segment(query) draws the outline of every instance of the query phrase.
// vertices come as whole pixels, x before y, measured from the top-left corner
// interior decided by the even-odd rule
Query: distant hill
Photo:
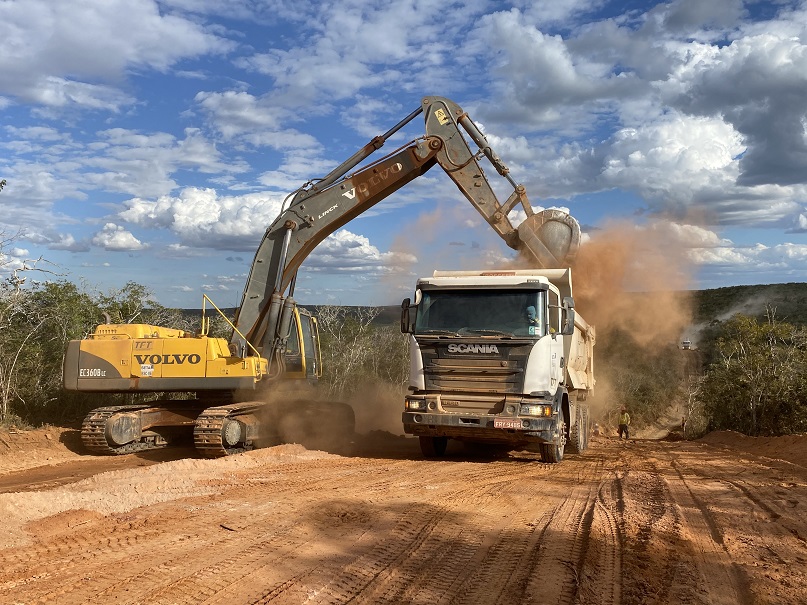
[[[736,286],[696,291],[694,293],[694,322],[698,324],[709,323],[715,320],[723,321],[739,313],[764,320],[768,308],[773,309],[777,320],[797,325],[807,325],[807,283],[787,283],[779,284],[744,286]]]

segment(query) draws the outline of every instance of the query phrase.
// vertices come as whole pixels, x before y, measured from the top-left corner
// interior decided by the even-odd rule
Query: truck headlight
[[[524,415],[542,417],[548,417],[552,415],[552,405],[530,404],[524,404],[520,406],[520,414]]]
[[[406,410],[413,411],[426,411],[426,401],[423,399],[405,399],[405,406]]]

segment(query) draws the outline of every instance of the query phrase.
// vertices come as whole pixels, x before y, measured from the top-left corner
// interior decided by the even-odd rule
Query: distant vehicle
[[[681,342],[681,349],[684,350],[691,350],[693,349],[692,342],[688,339],[686,339]]]

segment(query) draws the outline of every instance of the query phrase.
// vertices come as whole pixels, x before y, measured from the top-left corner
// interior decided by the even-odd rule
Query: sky
[[[220,306],[238,306],[255,249],[289,193],[326,173],[419,107],[424,95],[446,96],[460,105],[481,129],[536,208],[563,207],[579,220],[587,239],[613,220],[640,227],[661,220],[694,265],[692,288],[807,281],[807,1],[682,0],[673,2],[556,0],[471,1],[400,0],[396,2],[279,0],[0,0],[0,178],[8,182],[0,194],[0,274],[28,267],[30,279],[67,279],[104,292],[133,281],[148,287],[163,306],[198,308],[205,292]],[[392,305],[411,293],[416,277],[440,269],[494,268],[514,256],[437,166],[325,239],[301,267],[295,297],[304,304]],[[386,143],[382,156],[426,133],[419,117]],[[503,201],[511,192],[491,167],[485,171]]]

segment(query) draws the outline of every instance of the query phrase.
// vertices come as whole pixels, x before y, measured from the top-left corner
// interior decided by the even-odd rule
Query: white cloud
[[[167,194],[178,185],[172,176],[179,170],[195,171],[202,174],[241,173],[247,170],[246,163],[238,159],[227,160],[214,144],[197,129],[185,129],[183,139],[164,132],[146,133],[134,130],[115,128],[100,132],[97,137],[81,144],[73,141],[70,135],[50,127],[8,128],[14,139],[0,147],[15,146],[15,151],[6,159],[3,174],[10,184],[4,192],[4,203],[20,208],[15,216],[23,226],[64,221],[64,216],[43,218],[42,214],[56,201],[71,198],[82,200],[101,191],[149,197]],[[32,206],[36,206],[41,213],[29,218]]]
[[[733,245],[731,240],[720,237],[716,232],[699,226],[677,223],[669,221],[659,221],[651,224],[651,232],[657,234],[661,237],[662,241],[671,241],[682,247],[691,248],[707,249],[711,250],[720,247],[727,247]],[[653,235],[649,237],[657,237]]]
[[[690,257],[700,265],[727,267],[751,271],[790,270],[798,270],[803,271],[804,264],[807,259],[807,245],[788,243],[773,246],[767,246],[760,244],[749,247],[722,248],[693,250]]]
[[[93,245],[99,246],[109,251],[137,251],[145,249],[149,246],[143,243],[123,227],[112,223],[106,223],[101,231],[95,234],[92,240]]]
[[[304,268],[308,270],[326,272],[386,272],[398,270],[402,267],[410,266],[418,261],[413,254],[392,252],[381,253],[376,246],[372,245],[367,237],[353,233],[345,229],[341,229],[327,237],[314,251],[304,264]]]
[[[393,4],[378,5],[349,2],[335,2],[327,4],[300,4],[296,17],[300,22],[300,33],[306,44],[284,48],[277,47],[237,60],[236,65],[270,77],[274,80],[272,97],[275,103],[290,109],[319,114],[335,101],[348,98],[363,90],[379,91],[389,86],[397,90],[448,90],[461,80],[461,76],[447,65],[455,60],[455,37],[466,33],[467,23],[481,13],[486,3],[481,0],[465,1],[404,0]]]
[[[63,250],[73,252],[85,252],[91,249],[87,241],[77,241],[72,234],[59,234],[47,244],[47,247],[52,250]]]
[[[70,105],[116,111],[122,106],[133,102],[134,98],[117,87],[98,81],[118,82],[131,70],[148,69],[164,71],[181,60],[213,53],[225,53],[233,48],[232,42],[208,32],[198,23],[175,14],[161,12],[158,3],[152,0],[92,0],[79,3],[52,2],[48,0],[26,0],[26,2],[0,2],[0,93],[32,103],[55,107]]]
[[[803,26],[800,37],[779,31],[775,21],[767,32],[742,37],[723,47],[710,46],[710,52],[689,58],[663,87],[671,104],[681,110],[707,116],[720,116],[742,134],[748,148],[739,163],[738,183],[750,186],[762,184],[788,185],[803,182],[807,148],[805,137],[805,112],[803,100],[807,94],[807,45],[801,39],[807,32],[807,26]]]
[[[570,22],[575,22],[599,9],[602,5],[606,4],[605,0],[517,0],[512,3],[524,12],[526,19],[539,25],[548,25],[555,24],[566,25]]]
[[[227,140],[236,137],[254,146],[265,146],[277,149],[298,149],[315,150],[319,148],[319,144],[315,138],[309,134],[299,132],[285,127],[287,123],[300,120],[293,111],[283,108],[272,102],[269,97],[257,98],[249,93],[236,91],[228,91],[221,93],[200,92],[196,95],[195,101],[206,115],[213,126]]]
[[[134,198],[124,202],[125,209],[117,214],[120,219],[145,228],[167,228],[178,236],[183,246],[233,250],[254,250],[265,230],[277,218],[284,195],[275,193],[256,193],[239,196],[220,196],[215,190],[190,187],[181,190],[177,196],[161,196],[156,201]]]
[[[288,191],[324,175],[368,141],[415,109],[422,94],[446,95],[460,103],[480,125],[517,182],[526,184],[533,206],[567,205],[582,223],[595,226],[607,217],[649,214],[702,225],[675,225],[659,235],[686,246],[708,272],[742,276],[742,270],[796,271],[803,257],[798,243],[778,243],[774,232],[807,233],[807,74],[807,6],[803,1],[755,4],[737,0],[676,0],[628,7],[612,0],[514,0],[509,3],[409,0],[381,6],[363,1],[255,0],[85,0],[75,3],[32,0],[0,3],[0,110],[6,121],[0,143],[0,176],[9,180],[1,195],[0,229],[23,232],[32,250],[82,252],[97,244],[113,249],[151,245],[141,257],[156,263],[175,256],[216,276],[234,265],[221,250],[253,251]],[[446,176],[437,168],[362,215],[358,228],[332,235],[308,261],[312,275],[344,269],[355,283],[361,270],[377,276],[399,261],[373,244],[395,237],[375,216],[386,212],[395,225],[414,221],[423,208],[457,207],[448,224],[476,232],[451,241],[500,244]],[[420,118],[396,134],[388,147],[423,133]],[[483,162],[496,193],[505,200],[511,189]],[[748,226],[734,243],[713,226]],[[760,248],[751,228],[769,228]],[[514,224],[524,217],[518,209],[511,214]],[[199,281],[228,284],[214,277]]]
[[[793,233],[807,233],[807,208],[805,211],[799,214],[795,217],[794,222],[792,228],[787,231]]]

